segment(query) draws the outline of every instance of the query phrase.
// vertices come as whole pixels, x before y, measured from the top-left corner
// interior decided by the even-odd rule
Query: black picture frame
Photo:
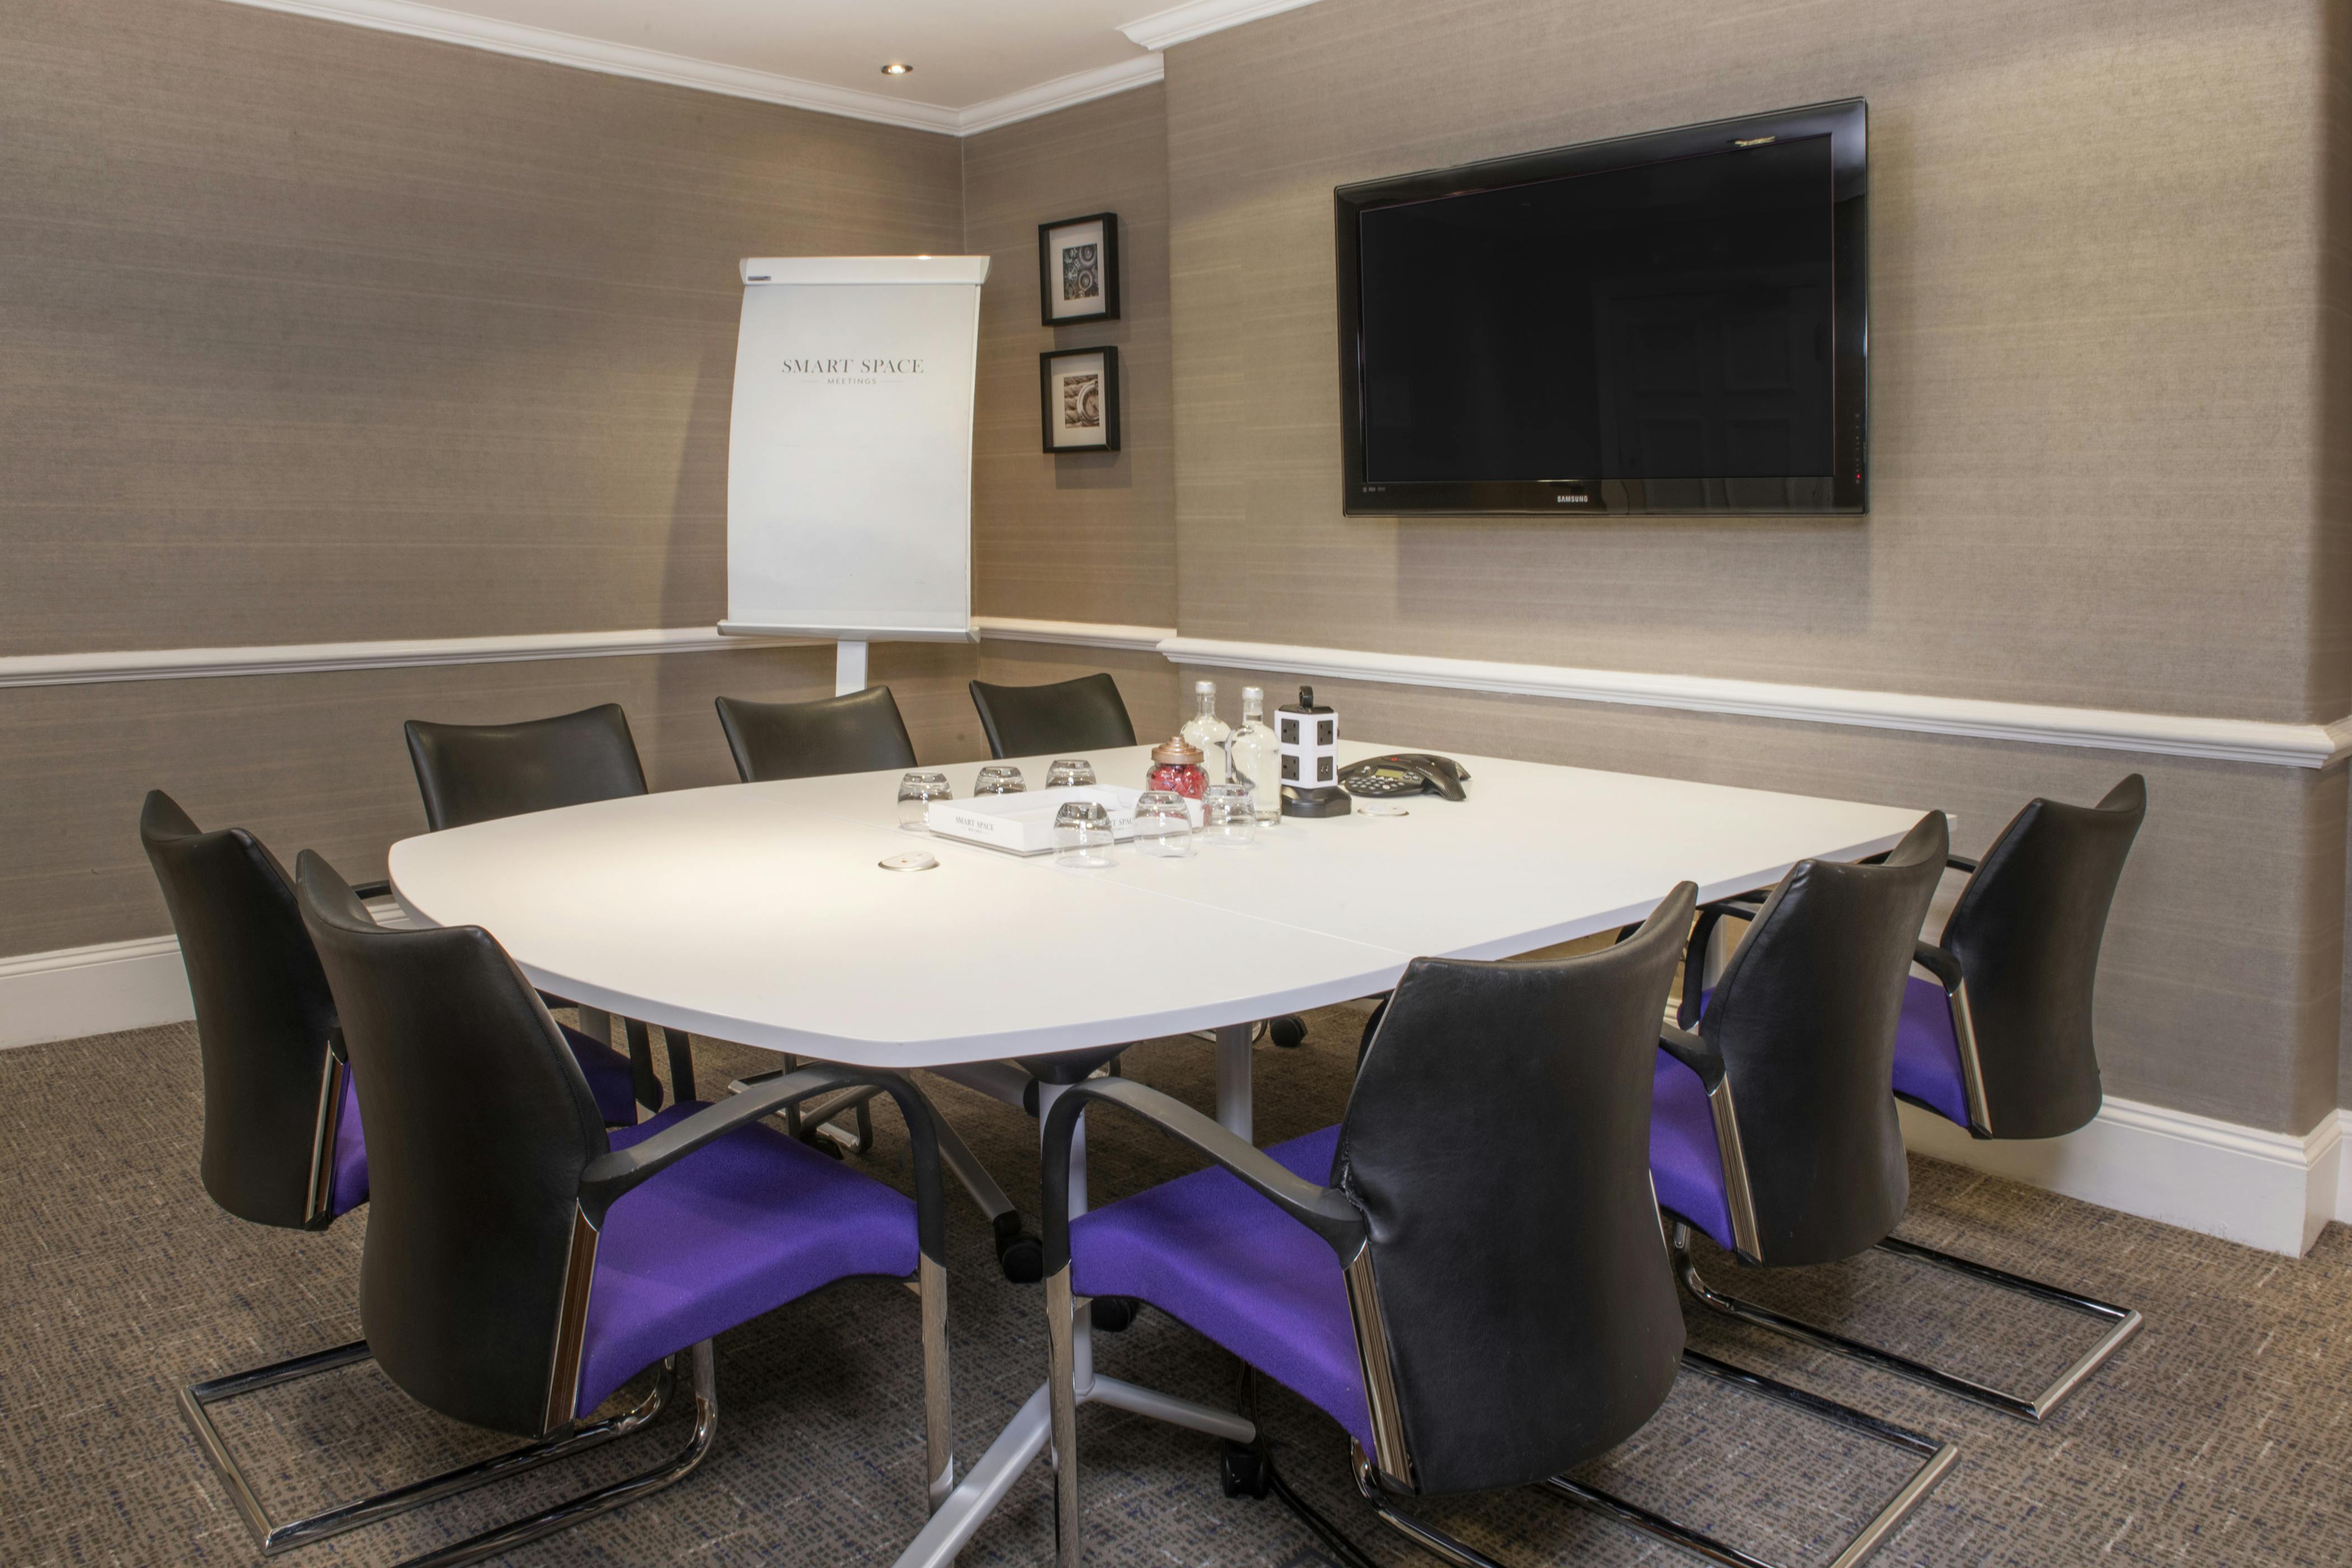
[[[1038,228],[1039,282],[1042,325],[1059,326],[1114,320],[1120,318],[1120,272],[1118,240],[1118,221],[1116,213],[1104,212],[1041,224]],[[1099,225],[1098,252],[1092,279],[1100,309],[1067,309],[1074,302],[1060,286],[1076,279],[1076,259],[1065,263],[1064,251],[1072,247],[1055,238],[1063,231],[1084,230]],[[1083,241],[1087,237],[1081,233],[1070,237]]]
[[[1083,452],[1117,452],[1120,447],[1118,350],[1114,345],[1044,352],[1040,355],[1040,385],[1043,450],[1050,456]],[[1070,389],[1057,387],[1056,362],[1074,361],[1100,361],[1096,389],[1099,400],[1091,410],[1098,439],[1058,440],[1074,428],[1063,419]]]

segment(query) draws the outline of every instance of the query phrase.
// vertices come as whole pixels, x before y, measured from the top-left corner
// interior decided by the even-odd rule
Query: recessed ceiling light
[[[914,68],[910,64],[894,61],[880,67],[881,74],[887,76],[899,77],[910,74]]]

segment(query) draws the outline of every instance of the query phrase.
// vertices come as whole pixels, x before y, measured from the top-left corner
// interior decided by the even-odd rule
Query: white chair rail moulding
[[[971,627],[985,639],[1160,653],[1176,663],[1382,684],[1395,684],[1696,711],[2312,769],[2324,768],[2352,754],[2352,717],[2320,725],[1971,700],[1703,677],[1607,670],[1187,637],[1163,627],[975,616]],[[0,688],[693,652],[809,644],[821,639],[723,636],[709,626],[485,637],[121,651],[0,657]]]
[[[808,638],[752,639],[723,636],[713,627],[699,626],[478,637],[136,650],[0,657],[0,688],[250,676],[667,654],[811,644]]]
[[[2315,769],[2352,755],[2352,716],[2324,725],[2036,704],[1672,674],[1660,674],[1177,637],[1161,642],[1159,651],[1174,662],[1205,667],[1283,671],[1311,677],[1716,713]]]

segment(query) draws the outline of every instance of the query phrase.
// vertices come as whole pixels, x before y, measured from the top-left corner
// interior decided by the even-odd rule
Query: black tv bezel
[[[1339,186],[1334,190],[1343,451],[1342,509],[1345,515],[1855,515],[1868,511],[1867,101],[1853,98]],[[1832,471],[1798,478],[1828,483],[1829,501],[1773,500],[1759,494],[1775,477],[1732,476],[1666,481],[1573,478],[1542,480],[1369,482],[1366,474],[1362,425],[1360,216],[1375,209],[1722,152],[1732,143],[1760,138],[1789,140],[1821,135],[1831,138],[1832,167]]]

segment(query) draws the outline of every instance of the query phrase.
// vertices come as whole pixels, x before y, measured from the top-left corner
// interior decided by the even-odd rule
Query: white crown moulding
[[[236,4],[459,46],[551,64],[958,137],[961,137],[1159,81],[1165,68],[1157,53],[1067,76],[960,109],[473,16],[411,0],[228,0]]]
[[[1316,0],[1193,0],[1121,26],[1119,31],[1140,47],[1157,51],[1225,29],[1314,4]]]

